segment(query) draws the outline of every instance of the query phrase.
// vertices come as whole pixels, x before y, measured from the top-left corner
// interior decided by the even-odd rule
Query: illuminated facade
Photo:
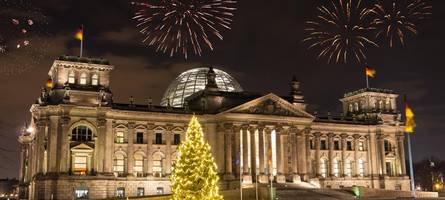
[[[23,198],[36,199],[101,199],[105,198],[170,193],[169,176],[175,161],[177,145],[184,139],[185,129],[193,113],[197,115],[203,127],[205,137],[211,146],[221,179],[221,189],[236,188],[241,177],[244,185],[256,182],[267,183],[271,175],[277,183],[293,183],[306,182],[319,187],[341,188],[357,185],[373,188],[400,190],[409,190],[409,179],[406,175],[403,126],[396,108],[396,99],[398,95],[389,90],[365,89],[346,94],[341,100],[344,113],[339,117],[329,115],[323,116],[308,113],[299,82],[294,79],[290,85],[290,96],[282,97],[272,93],[264,94],[243,91],[239,85],[230,75],[215,69],[205,69],[205,85],[202,87],[203,69],[192,70],[180,75],[168,89],[165,96],[174,102],[158,106],[148,102],[144,105],[138,105],[131,101],[127,103],[112,102],[112,93],[109,88],[110,76],[113,67],[106,60],[71,57],[64,56],[55,61],[49,73],[53,81],[54,88],[43,89],[37,102],[31,106],[32,121],[30,129],[19,137],[21,147],[20,194]],[[188,95],[189,85],[199,89]],[[188,103],[175,104],[177,95],[183,101]]]

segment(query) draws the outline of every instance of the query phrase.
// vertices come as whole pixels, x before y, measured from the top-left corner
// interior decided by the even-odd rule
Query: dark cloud
[[[77,55],[79,51],[79,43],[72,38],[75,31],[82,23],[85,27],[85,40],[86,56],[107,58],[116,68],[112,75],[111,88],[117,101],[125,102],[132,94],[140,104],[150,95],[158,103],[170,81],[182,71],[205,64],[216,65],[232,74],[246,90],[285,95],[289,94],[289,81],[294,74],[300,79],[305,97],[312,111],[316,110],[320,113],[333,112],[341,112],[339,100],[344,93],[365,87],[363,66],[351,65],[328,65],[316,60],[314,52],[306,50],[306,46],[301,42],[304,37],[304,21],[314,17],[315,7],[320,1],[281,0],[277,1],[257,0],[240,0],[232,29],[224,32],[224,41],[215,41],[215,52],[205,52],[203,57],[192,56],[188,61],[180,57],[171,58],[165,55],[156,53],[153,49],[142,43],[143,35],[139,34],[132,17],[133,8],[128,0],[62,0],[34,0],[33,2],[48,19],[50,37],[43,37],[41,41],[48,41],[50,45],[45,50],[44,57],[28,68],[12,75],[6,76],[2,73],[0,77],[0,111],[0,134],[4,139],[0,140],[0,146],[17,151],[18,147],[15,139],[25,120],[29,120],[29,108],[39,94],[40,88],[47,79],[47,73],[54,59],[63,54]],[[377,69],[377,77],[371,80],[371,86],[392,89],[401,94],[407,94],[415,113],[418,126],[413,137],[414,156],[416,160],[432,155],[445,159],[443,125],[445,109],[443,87],[445,85],[443,61],[443,51],[445,31],[443,27],[445,1],[432,1],[434,9],[433,19],[424,23],[418,36],[409,40],[406,47],[389,49],[383,48],[370,49],[369,65]],[[7,158],[0,157],[1,168],[0,177],[18,176],[18,160],[17,153],[7,153]],[[18,52],[12,58],[0,57],[0,69],[8,65],[19,68],[24,67],[22,63],[35,63],[33,59],[25,54]]]

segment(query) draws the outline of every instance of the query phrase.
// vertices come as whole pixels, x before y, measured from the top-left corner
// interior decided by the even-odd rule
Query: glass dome
[[[209,68],[195,68],[182,73],[170,84],[163,97],[161,101],[161,106],[167,106],[169,100],[171,106],[176,107],[183,107],[184,101],[185,98],[199,91],[204,89],[207,82],[207,78],[206,76]],[[238,92],[242,91],[240,84],[229,74],[221,70],[213,68],[216,74],[216,82],[220,91],[231,91]]]

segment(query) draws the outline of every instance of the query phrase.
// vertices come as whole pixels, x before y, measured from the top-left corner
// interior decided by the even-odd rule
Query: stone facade
[[[49,74],[53,82],[53,87],[43,89],[40,98],[31,108],[32,117],[30,128],[19,137],[21,147],[20,194],[23,198],[36,199],[98,199],[114,197],[171,193],[169,179],[176,156],[177,145],[184,139],[187,125],[193,113],[197,115],[203,127],[205,137],[211,146],[221,179],[221,189],[233,189],[242,177],[244,185],[257,181],[265,184],[271,180],[280,183],[304,181],[322,187],[338,188],[356,185],[378,189],[409,190],[409,179],[406,175],[403,126],[398,115],[395,102],[397,95],[388,90],[366,89],[347,94],[341,100],[345,109],[341,117],[308,114],[298,81],[291,80],[291,97],[281,97],[271,93],[264,95],[246,92],[223,92],[218,90],[215,84],[213,69],[209,70],[206,88],[185,99],[189,103],[183,107],[157,106],[148,101],[146,105],[136,105],[132,99],[126,104],[113,102],[109,85],[112,66],[105,60],[70,57],[62,57],[54,62]]]

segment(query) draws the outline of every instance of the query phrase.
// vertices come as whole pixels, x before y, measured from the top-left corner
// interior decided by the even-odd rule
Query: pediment
[[[80,144],[75,145],[71,147],[71,151],[76,152],[87,152],[94,151],[94,148],[89,145],[88,145],[84,143],[80,143]]]
[[[285,116],[292,117],[315,118],[305,111],[295,106],[287,101],[276,95],[272,93],[263,96],[228,110],[222,113],[238,113],[251,114],[266,115]]]

